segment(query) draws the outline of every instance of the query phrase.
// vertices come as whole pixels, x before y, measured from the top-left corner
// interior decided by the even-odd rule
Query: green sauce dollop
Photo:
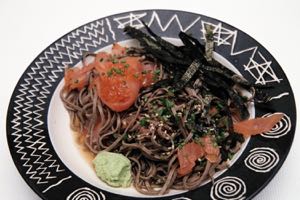
[[[97,155],[93,161],[96,173],[98,177],[109,185],[115,187],[129,187],[131,183],[132,178],[131,175],[131,164],[129,159],[123,155],[118,153],[114,153],[105,151],[100,151]]]

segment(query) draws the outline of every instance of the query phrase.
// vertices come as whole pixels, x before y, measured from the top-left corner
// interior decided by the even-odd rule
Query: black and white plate
[[[282,68],[267,50],[247,34],[221,21],[205,16],[188,12],[168,10],[142,10],[118,14],[90,22],[68,33],[56,41],[39,54],[26,70],[20,79],[12,95],[7,114],[7,135],[10,151],[16,166],[25,180],[40,197],[48,200],[52,199],[81,200],[110,200],[141,199],[150,198],[180,200],[213,199],[250,199],[266,186],[282,165],[290,149],[295,131],[296,117],[295,103],[292,90]],[[61,88],[65,65],[75,66],[80,60],[82,55],[85,51],[98,51],[116,42],[123,42],[129,39],[123,32],[124,25],[130,25],[143,30],[141,20],[145,21],[158,35],[176,40],[180,30],[189,33],[203,41],[203,28],[206,23],[214,26],[215,54],[223,63],[236,70],[251,82],[265,85],[276,84],[268,93],[272,96],[270,108],[275,112],[283,113],[284,117],[270,132],[250,138],[231,164],[229,169],[215,177],[214,183],[208,182],[193,191],[172,191],[168,195],[157,197],[140,195],[132,188],[122,189],[109,187],[96,178],[92,169],[80,155],[72,137],[68,122],[69,118],[59,98],[58,92]],[[261,116],[271,114],[269,110],[253,107],[252,116]]]

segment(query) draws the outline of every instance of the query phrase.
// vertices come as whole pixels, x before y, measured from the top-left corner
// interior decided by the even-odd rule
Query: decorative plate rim
[[[288,155],[293,142],[295,132],[296,124],[296,106],[293,91],[285,74],[283,70],[269,51],[264,48],[260,43],[250,36],[239,29],[232,26],[220,20],[200,14],[187,11],[178,10],[160,9],[148,9],[144,10],[137,10],[129,11],[111,15],[98,19],[92,21],[80,26],[65,34],[45,48],[30,64],[23,73],[15,87],[11,96],[9,104],[7,111],[6,128],[7,136],[7,140],[9,147],[10,152],[14,163],[19,172],[25,181],[41,198],[46,199],[50,199],[42,191],[48,190],[52,190],[52,187],[42,190],[27,176],[31,173],[24,173],[24,163],[20,166],[21,160],[25,158],[26,152],[22,152],[22,148],[20,148],[19,143],[15,145],[12,142],[25,135],[28,138],[24,141],[30,140],[31,136],[26,133],[23,134],[24,129],[18,128],[18,124],[24,125],[26,129],[30,134],[33,130],[27,130],[31,128],[34,129],[39,126],[37,124],[32,126],[26,126],[29,122],[29,118],[34,121],[36,119],[29,116],[30,109],[36,105],[32,104],[29,108],[24,108],[20,111],[21,110],[16,109],[15,105],[17,100],[14,100],[17,98],[16,94],[21,91],[21,93],[25,95],[25,91],[24,87],[20,89],[21,86],[25,79],[25,76],[28,75],[30,68],[34,71],[39,69],[34,69],[37,62],[41,61],[41,59],[46,52],[50,50],[54,52],[54,50],[50,48],[54,46],[65,38],[79,30],[91,25],[90,31],[94,30],[93,29],[93,23],[97,23],[101,21],[105,21],[109,24],[107,28],[113,32],[117,30],[112,30],[112,28],[118,28],[116,27],[111,27],[111,22],[121,26],[121,23],[117,24],[117,22],[109,21],[109,19],[112,20],[118,16],[125,16],[126,14],[131,15],[131,14],[135,15],[140,14],[143,12],[147,14],[141,17],[142,18],[152,13],[150,21],[154,15],[154,17],[159,17],[155,20],[160,20],[160,15],[166,15],[171,14],[175,19],[171,18],[167,20],[172,26],[173,21],[177,22],[180,29],[183,29],[181,20],[179,16],[198,16],[194,22],[192,22],[192,26],[187,28],[186,30],[190,30],[197,23],[203,22],[202,18],[206,19],[208,23],[216,22],[215,27],[220,29],[233,28],[236,34],[236,38],[229,37],[229,39],[239,40],[237,34],[240,34],[247,39],[247,42],[254,43],[257,47],[244,47],[239,51],[243,53],[253,50],[253,59],[257,52],[260,54],[259,50],[262,51],[261,55],[268,56],[269,59],[268,62],[275,63],[276,69],[270,66],[271,70],[277,70],[277,73],[274,72],[275,76],[280,72],[280,76],[283,77],[283,81],[285,82],[283,87],[288,90],[288,94],[290,106],[288,107],[294,108],[290,112],[290,116],[286,115],[290,124],[290,128],[287,133],[289,137],[287,138],[286,133],[285,135],[273,136],[271,133],[269,136],[271,141],[275,141],[275,138],[285,138],[285,143],[288,143],[287,147],[285,147],[284,152],[280,151],[280,159],[276,160],[275,164],[273,163],[274,166],[270,169],[266,169],[265,172],[259,168],[255,168],[258,166],[250,166],[252,167],[247,166],[246,161],[250,160],[250,153],[244,161],[247,170],[252,172],[256,170],[256,173],[270,173],[268,172],[272,171],[265,179],[263,183],[251,193],[246,196],[244,196],[247,192],[242,193],[237,199],[252,198],[262,190],[273,178],[277,173],[282,166],[285,160]],[[80,179],[84,183],[79,186],[74,190],[68,194],[65,199],[72,199],[72,195],[78,190],[82,189],[89,194],[94,195],[95,199],[105,199],[107,193],[111,198],[120,199],[124,199],[125,196],[115,195],[110,193],[94,187],[86,183]],[[59,164],[58,166],[62,165],[62,166],[66,168],[66,172],[69,176],[66,177],[52,185],[54,189],[54,187],[60,184],[69,177],[73,178],[74,177],[79,179],[76,175],[69,171],[67,167],[63,163],[62,161],[56,153],[51,142],[46,134],[45,136],[50,146],[54,152],[52,152],[57,160]],[[225,174],[217,178],[216,183],[214,183],[211,188],[207,190],[210,194],[209,198],[216,199],[220,198],[220,196],[214,196],[217,195],[213,191],[217,185],[217,183],[223,181],[228,178],[233,176]],[[199,189],[187,192],[180,195],[176,195],[172,197],[160,197],[160,199],[167,199],[171,198],[176,199],[192,199],[195,195]],[[275,158],[279,157],[278,152],[277,154],[276,149],[268,147],[263,147],[259,146],[257,147],[253,146],[256,147],[252,149],[251,148],[249,152],[257,150],[259,152],[263,150],[265,154],[268,149],[269,152],[275,152]],[[15,110],[20,113],[25,110],[25,114],[28,118],[24,121],[19,121],[20,116],[11,113],[10,110]],[[221,45],[217,45],[216,51],[222,52],[226,50],[219,46],[225,45],[227,41],[225,37],[225,40],[221,41]],[[52,91],[52,94],[50,94],[49,99],[45,99],[46,101],[49,100],[49,102],[44,104],[49,106],[53,93],[57,85],[56,85]],[[108,45],[115,41],[119,41],[114,38],[121,36],[111,35],[110,37],[114,39],[114,40],[108,42],[104,45]],[[233,179],[240,183],[238,184],[243,186],[247,181],[244,182],[241,178]],[[279,98],[286,96],[282,93],[274,96],[274,99]],[[46,117],[45,122],[45,127],[43,127],[48,135],[47,128],[47,116],[43,116]],[[12,137],[13,134],[17,135],[20,131],[23,135],[17,136],[17,139]],[[59,57],[63,58],[62,53],[57,53],[60,55],[55,58],[55,54],[53,59],[59,59]],[[16,154],[20,152],[24,154],[20,158],[18,161],[18,157]],[[260,139],[261,141],[268,140],[268,137],[263,137],[263,135]],[[29,99],[34,96],[33,92],[29,90],[30,95]],[[236,63],[240,62],[233,59],[229,62]],[[22,101],[20,100],[16,105],[21,106]],[[100,46],[95,45],[95,47],[100,48],[101,44],[101,40],[99,40]],[[168,32],[168,25],[166,30],[161,30],[164,34],[167,29]],[[75,51],[73,56],[76,58],[76,49]],[[53,75],[56,76],[55,72],[50,71]],[[31,111],[32,115],[34,115],[35,110]],[[25,159],[25,164],[30,161]],[[79,51],[82,52],[80,45],[79,46]],[[72,56],[68,55],[72,62]],[[39,78],[32,78],[33,81]],[[48,113],[48,109],[45,110],[46,114]],[[19,149],[17,151],[15,147],[19,147]],[[55,84],[55,78],[52,77],[54,82]],[[12,131],[13,128],[15,128],[15,132]],[[69,43],[72,44],[72,42],[70,39]],[[82,34],[86,34],[83,30]],[[57,78],[57,82],[61,81]],[[181,197],[184,195],[189,197]],[[13,116],[18,116],[14,119]],[[233,54],[237,52],[232,51]],[[51,166],[55,164],[54,161]],[[45,175],[44,172],[40,174]],[[87,34],[91,37],[90,33]],[[279,79],[276,80],[280,83]],[[22,115],[21,118],[25,118]],[[41,164],[40,167],[44,167]],[[234,47],[233,48],[230,50],[234,50]],[[37,160],[33,161],[36,163]],[[256,78],[253,74],[253,77]],[[59,167],[56,168],[59,170]],[[235,44],[231,44],[232,46]],[[239,67],[239,71],[241,70]],[[247,75],[251,78],[251,76]],[[26,82],[30,83],[26,80]],[[34,151],[33,153],[35,153],[35,149]],[[241,159],[243,158],[239,158],[239,160]],[[251,163],[248,165],[252,165]],[[162,29],[164,28],[161,26]],[[260,112],[257,113],[261,114]],[[129,198],[133,199],[132,197]],[[87,47],[87,45],[84,46]],[[64,63],[64,61],[61,62]],[[258,81],[258,79],[255,80]],[[246,157],[246,155],[243,156]],[[174,35],[174,30],[173,33]],[[76,37],[75,40],[76,42]],[[44,57],[45,58],[48,56]],[[274,142],[275,143],[278,141]],[[217,194],[220,195],[222,194]]]

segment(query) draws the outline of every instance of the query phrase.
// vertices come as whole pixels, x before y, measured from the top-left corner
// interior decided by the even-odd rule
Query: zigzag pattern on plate
[[[11,120],[14,139],[13,140],[17,154],[21,155],[22,166],[26,169],[26,173],[32,181],[39,185],[45,184],[45,188],[42,192],[46,192],[51,188],[58,185],[63,181],[72,178],[69,176],[64,178],[60,176],[58,180],[58,175],[65,170],[53,156],[46,142],[45,123],[42,117],[45,113],[46,109],[45,105],[49,99],[50,90],[53,85],[62,74],[66,65],[75,63],[80,59],[84,51],[90,51],[100,47],[110,41],[115,39],[114,33],[111,29],[109,19],[94,21],[72,32],[55,43],[43,52],[35,62],[29,67],[28,71],[24,76],[24,82],[20,84],[14,102],[16,105],[13,109],[13,113],[14,119]]]
[[[150,19],[147,23],[150,28],[153,24],[157,24],[160,27],[161,31],[165,32],[170,26],[170,25],[175,24],[179,27],[179,30],[185,32],[195,25],[200,19],[200,17],[199,16],[194,19],[193,20],[192,18],[190,23],[184,26],[180,18],[176,13],[173,15],[168,19],[163,20],[167,22],[164,24],[162,23],[159,14],[155,11],[154,10],[151,14],[151,18]],[[144,20],[141,18],[143,18],[148,15],[150,15],[150,13],[144,12],[131,12],[121,16],[113,18],[113,20],[117,22],[118,24],[117,28],[122,29],[126,26],[129,25],[138,29],[144,27],[141,20]]]
[[[202,20],[200,20],[200,17],[192,18],[189,23],[184,26],[177,12],[167,19],[162,20],[157,12],[155,11],[150,13],[144,12],[131,12],[124,15],[113,18],[114,21],[118,23],[118,28],[123,29],[127,25],[129,25],[139,29],[143,27],[142,21],[147,15],[151,16],[147,23],[149,27],[153,26],[155,24],[164,32],[173,24],[178,25],[179,30],[185,32],[192,28],[196,24],[201,21],[202,30],[201,30],[200,34],[204,40],[205,26],[210,24],[213,28],[215,42],[217,46],[224,45],[232,46],[231,47],[230,55],[233,56],[239,55],[247,52],[251,53],[248,63],[243,65],[245,70],[255,79],[255,83],[264,85],[271,82],[279,82],[283,79],[278,78],[271,66],[272,62],[265,59],[261,52],[258,50],[258,46],[255,46],[240,50],[236,50],[238,34],[238,30],[232,30],[225,28],[221,22],[216,23],[216,24]],[[164,21],[164,23],[161,22]]]
[[[231,30],[223,26],[221,22],[215,24],[210,22],[206,22],[202,20],[202,32],[204,36],[205,32],[205,26],[209,25],[213,27],[214,41],[217,46],[224,45],[232,46],[231,47],[230,55],[233,56],[239,55],[248,52],[252,53],[247,64],[243,65],[245,70],[249,72],[251,76],[255,79],[255,83],[264,85],[271,82],[279,82],[283,79],[279,79],[273,70],[271,66],[272,62],[267,60],[258,49],[258,46],[255,46],[240,50],[236,50],[238,34],[238,30]],[[201,38],[204,39],[204,37]]]

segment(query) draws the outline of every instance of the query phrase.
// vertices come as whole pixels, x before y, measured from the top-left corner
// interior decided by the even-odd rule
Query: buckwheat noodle
[[[131,160],[132,166],[133,184],[137,191],[143,194],[152,195],[160,195],[168,193],[170,189],[183,190],[190,190],[198,187],[204,181],[212,177],[214,173],[224,167],[222,158],[218,163],[211,164],[208,160],[203,159],[200,164],[195,167],[192,172],[182,177],[177,174],[177,170],[180,166],[177,157],[178,142],[187,143],[193,139],[194,134],[187,124],[188,118],[193,114],[199,116],[203,119],[207,118],[207,106],[214,101],[222,101],[215,96],[203,94],[201,90],[188,86],[174,95],[171,91],[170,87],[164,87],[158,88],[149,93],[141,94],[140,95],[133,106],[127,110],[122,112],[114,112],[105,105],[98,96],[95,88],[87,86],[80,90],[72,90],[69,92],[62,90],[60,95],[65,107],[69,113],[72,129],[80,133],[85,139],[85,144],[91,152],[96,154],[103,150],[120,153],[126,156]],[[158,112],[167,108],[162,99],[170,99],[174,102],[173,106],[169,108],[169,114],[162,116],[167,119],[162,121],[162,117]],[[166,78],[169,76],[160,65],[160,71],[159,80]],[[223,147],[229,151],[235,147],[235,145],[227,146]],[[147,127],[140,122],[147,118]],[[197,79],[193,84],[201,85],[201,81]],[[92,80],[93,77],[93,70],[89,75]],[[173,116],[177,116],[176,120]]]

